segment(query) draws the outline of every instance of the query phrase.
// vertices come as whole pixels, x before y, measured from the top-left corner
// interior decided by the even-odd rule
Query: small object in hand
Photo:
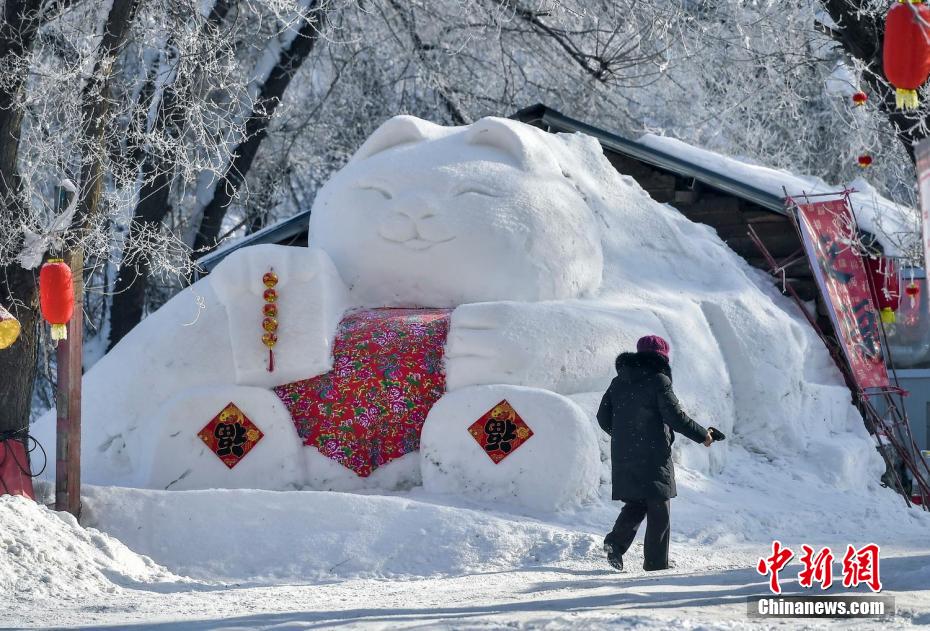
[[[713,427],[709,427],[708,430],[709,433],[715,442],[718,441],[722,441],[726,439],[726,436],[722,432],[717,429]]]

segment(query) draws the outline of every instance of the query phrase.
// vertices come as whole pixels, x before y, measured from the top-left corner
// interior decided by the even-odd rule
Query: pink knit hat
[[[667,360],[669,359],[670,347],[667,341],[660,336],[650,335],[639,339],[637,343],[637,352],[652,352],[660,354]]]

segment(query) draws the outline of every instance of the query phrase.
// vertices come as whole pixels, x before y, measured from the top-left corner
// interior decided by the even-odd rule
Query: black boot
[[[604,546],[604,550],[607,555],[607,559],[610,565],[615,569],[622,572],[624,568],[623,563],[622,554],[617,553],[615,546],[605,542]]]

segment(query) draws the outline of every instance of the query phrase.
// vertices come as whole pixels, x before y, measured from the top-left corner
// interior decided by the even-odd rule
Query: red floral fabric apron
[[[363,477],[368,477],[376,468],[419,448],[420,433],[429,410],[445,391],[445,377],[442,366],[443,352],[449,328],[451,310],[383,308],[353,311],[340,324],[334,344],[334,369],[323,375],[273,388],[288,408],[302,441]]]

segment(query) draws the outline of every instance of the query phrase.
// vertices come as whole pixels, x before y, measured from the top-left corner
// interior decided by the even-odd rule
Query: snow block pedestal
[[[492,385],[465,388],[445,394],[431,409],[422,431],[420,448],[423,485],[425,491],[460,495],[503,507],[514,505],[545,511],[555,510],[576,504],[598,493],[600,454],[591,423],[582,410],[570,400],[551,391],[515,386]],[[469,431],[469,427],[503,400],[508,402],[533,433],[496,464]]]
[[[239,386],[222,386],[188,390],[171,399],[144,422],[148,436],[147,462],[142,465],[142,486],[153,489],[184,490],[218,488],[242,488],[276,490],[300,489],[305,485],[306,476],[305,450],[286,408],[274,393],[265,389]],[[197,434],[230,403],[234,403],[261,433],[262,437],[232,468],[228,467]]]

